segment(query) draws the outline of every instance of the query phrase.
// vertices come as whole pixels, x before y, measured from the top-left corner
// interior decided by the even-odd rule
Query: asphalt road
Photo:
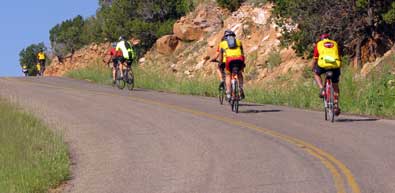
[[[72,171],[73,176],[63,192],[83,193],[268,193],[395,193],[395,121],[374,119],[354,116],[340,116],[334,124],[322,120],[324,113],[269,105],[242,104],[239,114],[230,113],[230,106],[220,106],[216,98],[185,96],[138,89],[132,92],[118,90],[109,86],[101,86],[90,83],[63,78],[0,78],[0,96],[17,102],[54,126],[61,129],[70,148],[73,161]]]

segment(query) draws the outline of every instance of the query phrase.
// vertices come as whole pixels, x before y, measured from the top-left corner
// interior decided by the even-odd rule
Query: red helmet
[[[325,34],[320,35],[320,38],[321,40],[326,39],[330,37],[330,34],[325,33]]]

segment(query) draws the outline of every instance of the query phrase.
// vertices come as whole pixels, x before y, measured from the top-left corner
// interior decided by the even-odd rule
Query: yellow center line
[[[129,96],[123,96],[145,104],[155,105],[166,108],[172,109],[180,112],[189,113],[197,116],[204,117],[215,120],[227,123],[232,125],[250,129],[263,133],[267,135],[287,142],[303,150],[314,157],[321,161],[321,162],[329,171],[332,175],[336,189],[337,189],[337,193],[346,193],[346,189],[344,185],[344,179],[340,172],[346,177],[348,186],[350,187],[353,193],[360,193],[360,189],[358,184],[355,179],[351,171],[344,164],[329,153],[315,146],[300,139],[285,135],[275,131],[257,126],[252,124],[208,113],[179,106],[175,105],[168,104],[157,101],[142,98],[128,95]],[[68,87],[64,87],[41,83],[34,83],[29,81],[16,80],[22,82],[46,87],[66,90],[83,91],[89,92],[106,96],[121,96],[116,94],[92,90]]]

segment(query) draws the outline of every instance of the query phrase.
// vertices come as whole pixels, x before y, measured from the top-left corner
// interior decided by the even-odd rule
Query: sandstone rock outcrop
[[[93,44],[85,47],[77,51],[72,55],[68,55],[63,58],[56,58],[58,57],[53,58],[51,65],[47,67],[45,72],[45,76],[62,76],[66,73],[72,70],[86,67],[90,65],[99,63],[103,64],[102,60],[106,56],[107,52],[111,45],[110,43],[105,43],[101,44]]]
[[[172,53],[177,47],[179,42],[179,39],[174,35],[167,35],[158,39],[156,43],[156,47],[157,51],[161,54],[167,55]]]

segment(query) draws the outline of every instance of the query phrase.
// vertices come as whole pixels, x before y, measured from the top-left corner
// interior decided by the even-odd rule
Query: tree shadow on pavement
[[[250,110],[240,111],[240,113],[250,114],[257,113],[268,113],[281,112],[281,110],[273,109],[275,110]]]
[[[373,121],[377,121],[380,119],[372,118],[345,118],[341,119],[342,118],[338,119],[335,121],[340,122],[366,122]]]
[[[241,104],[238,106],[244,106],[257,107],[264,106],[266,105],[260,104]]]

